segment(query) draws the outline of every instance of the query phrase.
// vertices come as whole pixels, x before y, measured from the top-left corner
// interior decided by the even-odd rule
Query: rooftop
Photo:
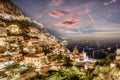
[[[0,55],[0,58],[11,57],[11,55],[7,55],[9,54],[5,55]]]

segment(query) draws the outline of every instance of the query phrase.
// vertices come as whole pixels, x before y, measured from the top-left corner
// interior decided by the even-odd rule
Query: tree
[[[116,54],[111,53],[104,59],[108,60],[112,60],[112,62],[115,58]]]
[[[46,55],[50,53],[51,51],[52,53],[52,49],[48,46],[50,45],[43,45],[42,48],[42,50],[45,54]]]
[[[71,61],[70,57],[64,56],[63,61],[64,65],[67,66],[72,66],[72,63],[71,65],[72,59]]]
[[[111,54],[108,55],[105,59],[97,61],[94,65],[94,66],[98,65],[103,66],[108,65],[112,62],[114,61],[116,55],[111,53]]]

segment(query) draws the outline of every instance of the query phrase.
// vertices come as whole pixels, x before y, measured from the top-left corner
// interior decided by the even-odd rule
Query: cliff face
[[[25,14],[15,5],[9,0],[0,0],[0,13],[6,13],[11,15],[20,16]]]

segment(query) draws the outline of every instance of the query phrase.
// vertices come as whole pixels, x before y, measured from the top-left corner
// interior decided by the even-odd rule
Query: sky
[[[120,37],[120,0],[10,0],[12,1],[26,14],[33,19],[38,21],[44,24],[45,27],[53,31],[53,34],[59,34],[59,37],[64,39],[68,38],[84,36],[89,36],[106,37],[110,37],[114,38],[116,37]]]

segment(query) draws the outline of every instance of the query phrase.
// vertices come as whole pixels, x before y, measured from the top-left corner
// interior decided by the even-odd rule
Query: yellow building
[[[4,27],[0,27],[0,37],[7,37],[7,31]]]
[[[9,25],[7,29],[13,34],[20,34],[21,32],[21,30],[19,26],[17,25]]]
[[[39,53],[41,54],[29,54],[24,57],[23,65],[24,64],[29,65],[37,68],[41,68],[42,64],[43,62],[44,64],[43,57],[46,61],[46,56],[44,56],[44,53]]]
[[[116,60],[120,60],[120,49],[119,47],[116,51]]]
[[[73,51],[73,55],[79,55],[79,52],[76,46]]]
[[[29,31],[33,33],[38,33],[39,31],[37,28],[33,27],[29,27]]]

